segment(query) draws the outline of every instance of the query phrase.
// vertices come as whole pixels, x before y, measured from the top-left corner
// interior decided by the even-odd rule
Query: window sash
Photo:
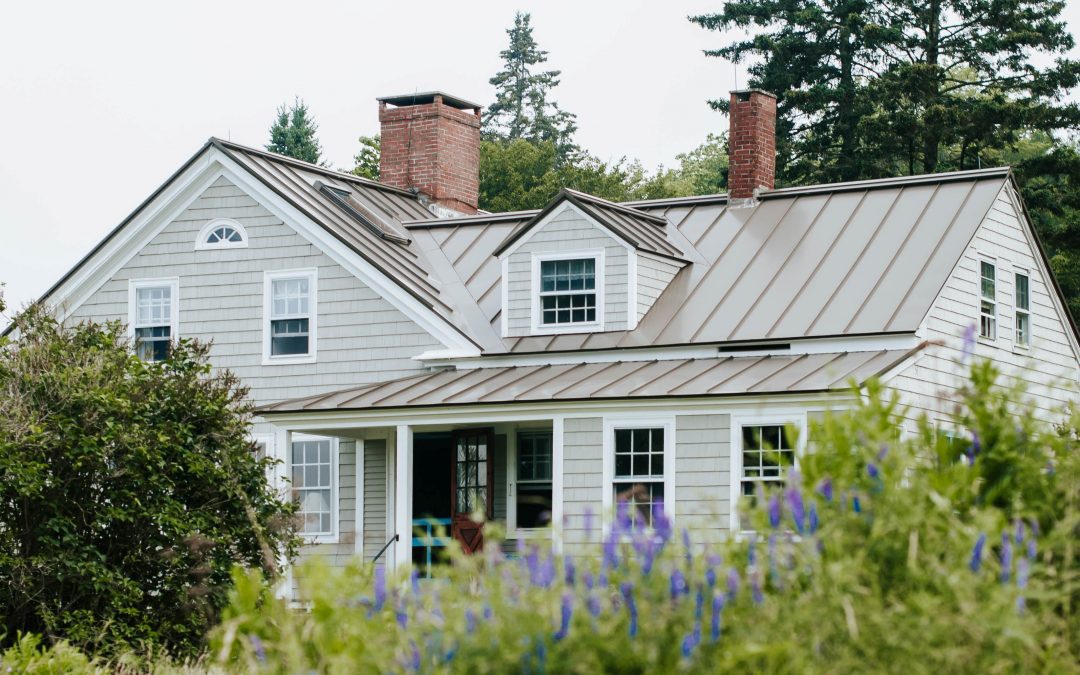
[[[539,292],[540,302],[540,321],[542,325],[553,326],[558,325],[595,323],[597,319],[597,288],[596,273],[598,265],[595,257],[545,260],[540,262]]]
[[[298,504],[297,514],[301,520],[300,530],[303,535],[326,535],[332,533],[333,497],[333,487],[331,441],[327,440],[314,440],[294,441],[291,448],[290,465],[293,498]]]
[[[310,316],[310,281],[308,276],[288,277],[271,279],[271,319],[306,318]]]
[[[980,337],[991,339],[996,339],[996,269],[993,264],[985,261],[980,261]]]
[[[639,482],[643,479],[663,480],[665,468],[664,445],[664,427],[638,427],[636,428],[615,428],[614,433],[614,467],[613,476],[615,481]]]
[[[172,322],[172,287],[168,285],[160,286],[140,286],[135,289],[135,300],[136,306],[134,328],[146,327],[170,326]]]

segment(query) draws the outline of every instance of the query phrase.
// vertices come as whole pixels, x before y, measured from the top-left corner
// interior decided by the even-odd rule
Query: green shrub
[[[237,572],[231,603],[214,635],[209,658],[223,667],[242,671],[534,673],[788,672],[1077,672],[1077,538],[1080,467],[1076,454],[1078,415],[1061,429],[1044,428],[1017,408],[1017,393],[993,386],[994,369],[979,364],[963,394],[957,422],[972,431],[963,442],[950,441],[924,424],[918,437],[897,441],[898,405],[875,384],[853,411],[830,416],[810,433],[815,448],[781,492],[761,496],[747,514],[760,534],[713,548],[690,544],[658,513],[655,529],[645,531],[623,507],[597,549],[563,556],[538,543],[520,545],[515,556],[504,556],[494,544],[472,558],[457,552],[435,580],[389,577],[360,563],[340,572],[314,567],[302,574],[310,611],[295,611],[273,596],[256,572]]]
[[[0,646],[10,644],[21,633],[37,633],[107,656],[130,649],[155,652],[165,647],[177,655],[196,653],[226,602],[233,565],[259,568],[273,576],[277,550],[292,554],[291,505],[282,503],[265,479],[269,460],[257,458],[249,436],[250,413],[244,390],[230,372],[211,373],[206,347],[181,340],[167,361],[147,364],[133,355],[120,324],[63,326],[42,312],[31,308],[18,319],[18,340],[0,348],[0,617]]]

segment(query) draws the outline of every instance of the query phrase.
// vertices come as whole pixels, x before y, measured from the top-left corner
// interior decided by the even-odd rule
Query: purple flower
[[[818,491],[827,502],[831,502],[833,498],[833,486],[830,478],[826,478],[819,484]]]
[[[603,543],[603,565],[604,569],[615,569],[618,565],[618,557],[617,544],[619,535],[617,530],[614,526]]]
[[[420,671],[421,661],[421,656],[419,651],[415,643],[412,646],[412,651],[411,660],[409,666],[411,670],[416,671]]]
[[[976,455],[980,452],[981,448],[980,438],[977,431],[972,430],[972,441],[969,448],[970,452],[970,458],[973,464]]]
[[[686,559],[689,564],[692,560],[692,546],[691,537],[688,528],[682,528],[682,538],[683,544],[686,554]]]
[[[1021,557],[1017,563],[1017,575],[1016,580],[1018,588],[1023,589],[1027,587],[1030,574],[1030,562],[1025,558]]]
[[[721,615],[724,605],[723,595],[719,593],[715,593],[713,597],[712,604],[711,631],[711,638],[714,643],[719,640],[721,629]]]
[[[595,582],[593,574],[589,571],[585,571],[582,575],[583,582],[586,588],[592,590]]]
[[[757,558],[756,551],[756,538],[752,534],[748,544],[748,564],[752,567],[756,565]]]
[[[638,630],[638,614],[633,595],[633,585],[629,582],[623,582],[621,586],[621,592],[629,614],[630,619],[629,628],[629,635],[632,639],[636,637]]]
[[[476,627],[476,620],[475,615],[471,608],[467,608],[465,612],[466,628],[467,633],[471,634],[475,631]]]
[[[733,567],[729,569],[727,577],[727,598],[729,601],[733,601],[737,594],[739,587],[739,572]]]
[[[656,536],[664,543],[668,542],[671,538],[672,534],[672,523],[666,512],[663,500],[657,500],[652,507],[652,511],[653,525]]]
[[[1001,573],[1000,578],[1002,583],[1009,582],[1012,565],[1012,548],[1011,541],[1007,532],[1002,532],[1002,541],[1000,557],[1001,567]]]
[[[1023,542],[1025,537],[1025,526],[1023,521],[1019,518],[1015,520],[1015,531],[1014,538],[1016,543],[1019,544]]]
[[[962,347],[963,359],[965,362],[973,355],[975,346],[975,335],[976,327],[974,323],[971,323],[965,329],[963,335],[963,349]]]
[[[594,618],[599,616],[601,612],[601,604],[599,598],[590,593],[587,597],[586,602],[587,609]]]
[[[694,633],[692,632],[685,636],[682,642],[681,649],[682,656],[688,659],[691,655],[695,646],[694,641]]]
[[[676,569],[671,573],[670,580],[670,593],[672,601],[677,601],[680,596],[688,593],[688,586],[684,575],[681,570]]]
[[[493,610],[489,604],[485,604],[483,611],[483,616],[486,621],[490,621],[493,617]]]
[[[716,572],[713,567],[709,567],[706,571],[705,575],[706,583],[710,588],[715,587],[716,581]]]
[[[1028,541],[1027,548],[1027,557],[1030,561],[1034,561],[1037,555],[1037,548],[1036,543],[1034,537],[1030,537]]]
[[[564,569],[565,583],[569,586],[575,586],[576,570],[575,565],[571,556],[568,555],[564,557]]]
[[[593,520],[594,516],[591,508],[586,508],[583,515],[585,536],[587,540],[591,539],[591,535],[593,530]]]
[[[573,597],[569,592],[565,592],[562,597],[561,612],[561,624],[559,630],[555,633],[554,638],[556,641],[560,641],[566,637],[569,630],[572,617],[573,607]]]
[[[978,572],[982,564],[983,552],[986,541],[986,535],[981,533],[972,550],[969,566],[972,572]]]
[[[420,575],[418,569],[413,569],[410,575],[410,580],[411,590],[414,597],[415,598],[419,597],[420,593]]]
[[[549,587],[556,578],[555,562],[553,556],[550,554],[544,558],[540,566],[536,585],[545,588]]]
[[[266,655],[263,643],[257,635],[250,635],[249,638],[255,653],[257,660],[261,663],[266,662]]]
[[[858,495],[854,495],[852,501],[854,513],[861,513],[862,511],[861,503],[860,499]]]
[[[615,524],[617,529],[622,532],[629,532],[632,528],[632,522],[629,509],[629,503],[624,499],[620,499],[617,504],[616,511],[616,520]]]
[[[538,581],[540,573],[539,547],[535,544],[528,546],[528,551],[522,559],[529,573],[530,582],[534,585],[538,585]]]
[[[374,575],[374,594],[375,598],[374,611],[379,612],[384,605],[387,598],[386,575],[386,571],[384,566],[377,566]]]
[[[751,579],[752,595],[753,602],[757,605],[763,604],[764,598],[759,575],[755,573],[750,574]]]
[[[815,534],[819,526],[819,516],[816,508],[816,504],[812,503],[809,510],[809,528],[810,534]]]
[[[648,537],[644,542],[642,554],[642,573],[647,576],[651,573],[655,559],[655,555],[657,551],[657,543],[654,538]]]
[[[868,476],[872,479],[878,479],[880,475],[880,472],[877,466],[873,463],[867,463],[867,472]]]
[[[399,627],[403,629],[407,629],[408,625],[408,615],[403,604],[395,609],[395,617]]]
[[[889,447],[887,443],[882,443],[880,447],[879,451],[877,455],[877,459],[879,463],[884,461],[889,451]]]
[[[803,498],[800,491],[793,487],[786,490],[786,497],[797,532],[801,534],[805,531],[805,514]]]
[[[774,529],[780,526],[781,514],[782,509],[779,496],[773,493],[768,502],[767,507],[768,520],[770,527]]]

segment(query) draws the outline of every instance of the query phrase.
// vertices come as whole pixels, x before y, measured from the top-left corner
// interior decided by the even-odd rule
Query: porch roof
[[[257,413],[264,414],[422,407],[609,399],[642,399],[809,393],[846,389],[852,381],[860,384],[889,370],[919,349],[914,350],[894,350],[632,361],[438,370],[400,379],[364,385],[325,394],[283,401],[258,408]]]

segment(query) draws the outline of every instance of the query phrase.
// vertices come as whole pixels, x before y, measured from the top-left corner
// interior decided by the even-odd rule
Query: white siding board
[[[1060,408],[1065,401],[1076,398],[1077,373],[1080,366],[1065,317],[1057,309],[1024,223],[1010,196],[1011,186],[1005,185],[926,316],[924,337],[943,346],[933,346],[889,379],[888,385],[901,392],[904,401],[912,407],[912,417],[925,413],[935,420],[947,420],[955,403],[957,386],[967,374],[963,359],[962,334],[970,326],[979,324],[979,261],[985,257],[995,263],[997,270],[997,305],[998,333],[995,341],[977,340],[975,356],[994,360],[1003,374],[1003,382],[1020,379],[1027,386],[1027,396],[1034,405],[1038,415],[1048,421],[1060,421]],[[1029,276],[1032,349],[1017,348],[1014,343],[1015,324],[1014,273],[1021,270]]]
[[[591,513],[593,518],[592,541],[598,541],[602,504],[602,446],[603,422],[601,417],[569,418],[564,421],[563,458],[564,487],[563,491],[564,515],[564,541],[569,550],[587,543],[584,526],[587,513]]]
[[[696,539],[715,540],[726,530],[730,521],[730,417],[727,413],[702,415],[681,415],[676,418],[674,467],[676,492],[674,507],[674,519],[679,528],[688,527],[694,534]]]

